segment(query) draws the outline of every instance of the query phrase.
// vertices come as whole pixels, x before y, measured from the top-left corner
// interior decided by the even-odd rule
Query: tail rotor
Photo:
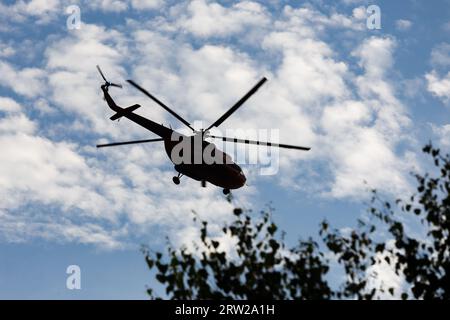
[[[96,66],[98,71],[105,82],[105,85],[107,89],[110,86],[121,88],[122,88],[122,85],[118,84],[112,83],[108,81],[107,80],[99,66],[99,65]]]

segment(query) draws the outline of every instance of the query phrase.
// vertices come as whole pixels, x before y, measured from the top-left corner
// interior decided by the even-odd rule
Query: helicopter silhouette
[[[245,185],[246,178],[240,166],[233,161],[229,155],[219,149],[212,143],[205,140],[207,138],[217,139],[228,142],[248,144],[308,151],[310,147],[305,147],[252,140],[217,136],[210,134],[209,130],[214,127],[218,127],[240,107],[268,80],[264,77],[249,91],[218,119],[205,129],[195,130],[191,124],[131,79],[126,81],[140,91],[180,121],[192,131],[193,135],[188,136],[135,113],[133,112],[142,106],[137,104],[123,108],[117,105],[109,94],[109,87],[123,88],[120,84],[111,83],[107,80],[99,66],[97,65],[98,71],[105,82],[101,87],[105,99],[108,105],[115,113],[110,119],[114,121],[124,117],[156,134],[160,138],[99,144],[97,148],[109,147],[154,142],[164,142],[165,151],[172,162],[178,175],[173,177],[173,182],[178,186],[183,175],[199,181],[204,188],[207,182],[222,188],[224,194],[229,194],[231,189],[238,189]]]

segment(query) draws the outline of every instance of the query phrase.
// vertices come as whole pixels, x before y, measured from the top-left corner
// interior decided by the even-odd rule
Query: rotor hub
[[[209,136],[210,138],[210,134],[209,130],[199,129],[201,130],[195,130],[194,133],[195,136],[201,135],[203,138],[204,139],[208,138]]]

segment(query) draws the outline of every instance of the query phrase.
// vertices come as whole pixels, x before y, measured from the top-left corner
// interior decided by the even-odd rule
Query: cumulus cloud
[[[174,171],[160,145],[134,146],[98,151],[91,147],[98,141],[147,137],[149,133],[124,119],[116,124],[109,120],[110,113],[102,99],[99,87],[102,81],[95,68],[98,63],[112,81],[131,77],[191,121],[205,120],[204,126],[217,119],[264,75],[271,80],[220,128],[280,129],[280,141],[314,147],[310,153],[280,152],[280,175],[265,178],[289,188],[303,185],[305,191],[331,197],[360,197],[365,190],[364,179],[372,187],[394,192],[407,188],[405,159],[414,161],[413,157],[397,153],[397,146],[403,141],[409,118],[389,79],[397,41],[388,37],[372,37],[354,46],[352,57],[359,65],[339,56],[331,43],[324,39],[328,30],[342,29],[356,33],[365,27],[358,16],[337,13],[325,14],[309,6],[294,8],[286,6],[278,16],[272,16],[262,4],[246,1],[229,6],[203,1],[172,5],[169,11],[144,25],[129,19],[126,28],[107,29],[95,24],[82,24],[82,31],[50,37],[40,68],[23,68],[1,61],[0,70],[8,75],[2,85],[42,105],[48,103],[65,122],[48,122],[45,118],[29,116],[13,99],[0,98],[0,109],[8,113],[5,121],[0,122],[0,141],[6,153],[0,154],[0,193],[9,201],[0,209],[10,238],[24,238],[24,233],[14,234],[14,214],[18,215],[17,222],[30,221],[30,232],[44,238],[67,231],[62,239],[87,243],[86,234],[96,233],[95,241],[114,248],[132,234],[143,234],[151,226],[163,226],[186,231],[179,233],[189,235],[187,212],[192,208],[203,214],[206,208],[216,208],[204,216],[218,223],[227,218],[231,207],[213,187],[199,188],[198,183],[187,179],[178,187],[170,182]],[[144,106],[136,112],[160,122],[180,125],[160,108],[125,85],[123,91],[111,90],[113,97],[123,106],[139,103]],[[62,212],[64,218],[51,223],[41,215],[50,207]],[[226,40],[231,36],[253,33],[244,47]],[[246,204],[247,195],[258,191],[255,186],[239,190],[239,200]],[[325,167],[323,179],[317,179],[316,164]],[[23,204],[36,205],[37,214],[22,209]],[[45,101],[39,95],[45,83],[48,94]],[[262,177],[249,177],[254,186]],[[100,8],[110,2],[96,1]]]
[[[438,75],[436,71],[432,71],[432,72],[425,75],[426,79],[428,83],[428,91],[432,93],[435,96],[441,99],[445,102],[448,102],[450,99],[450,72],[443,76],[442,77]]]
[[[0,58],[3,57],[9,57],[15,54],[15,50],[12,46],[2,43],[0,43]]]
[[[81,9],[82,18],[87,11],[99,11],[107,13],[115,13],[127,11],[131,8],[137,10],[152,10],[160,8],[164,4],[165,0],[79,0],[75,1],[67,0],[20,0],[10,4],[6,4],[0,3],[0,15],[4,20],[14,24],[20,24],[30,20],[39,25],[45,25],[66,17],[65,9],[72,5],[78,5]],[[0,32],[11,31],[11,26],[0,24]]]
[[[125,43],[125,37],[119,32],[113,30],[106,32],[105,28],[96,25],[82,24],[83,32],[75,32],[55,40],[45,51],[46,61],[46,70],[49,71],[48,80],[51,100],[63,110],[71,114],[79,115],[84,125],[94,129],[94,131],[114,134],[109,118],[105,116],[108,112],[101,97],[100,85],[102,80],[96,69],[96,65],[100,65],[110,80],[118,82],[125,77],[124,68],[119,66],[127,55],[127,49]],[[131,133],[121,132],[124,138],[130,137],[137,128],[132,128]]]
[[[450,44],[448,43],[441,43],[434,48],[432,49],[431,56],[431,64],[435,67],[437,68],[442,67],[450,67]]]
[[[134,9],[145,10],[158,8],[163,5],[164,1],[165,0],[131,0],[131,4]]]
[[[127,1],[119,0],[92,0],[94,1],[89,1],[88,4],[91,8],[108,12],[119,12],[127,10],[128,6],[128,5]]]
[[[369,291],[372,289],[382,289],[374,299],[401,299],[401,293],[405,291],[406,283],[404,277],[396,273],[394,269],[384,258],[388,257],[393,265],[396,261],[396,257],[391,255],[377,253],[375,259],[381,262],[380,263],[370,266],[366,272],[368,276],[368,287]],[[395,251],[394,240],[390,240],[386,242],[388,248]],[[393,288],[393,295],[388,291]]]
[[[405,31],[410,30],[413,24],[410,20],[402,19],[400,19],[395,22],[395,24],[397,29],[401,31]]]
[[[356,125],[352,125],[352,122],[344,121],[344,132],[349,135],[338,140],[342,142],[336,145],[336,154],[341,161],[336,169],[336,182],[332,191],[335,195],[344,195],[355,194],[363,188],[363,181],[367,181],[370,187],[398,193],[408,188],[408,183],[403,172],[409,169],[404,166],[404,160],[398,156],[394,147],[403,139],[402,134],[411,123],[404,107],[395,96],[393,88],[387,79],[386,74],[393,64],[392,55],[396,43],[391,39],[373,37],[364,41],[362,45],[354,51],[354,55],[360,59],[360,64],[364,69],[364,74],[355,78],[361,103],[348,109],[335,110],[341,117],[347,113],[351,113],[354,121],[361,121]],[[330,127],[335,130],[341,126],[336,126],[334,122],[328,121]]]
[[[433,69],[424,76],[427,82],[427,88],[430,93],[434,96],[440,99],[445,103],[448,103],[450,100],[450,73],[448,70],[450,66],[450,44],[446,43],[441,43],[433,48],[431,52],[430,62],[433,68]]]
[[[349,5],[364,4],[368,3],[368,0],[341,0],[341,2],[347,5]]]
[[[99,200],[91,190],[84,188],[96,180],[87,171],[88,167],[85,161],[69,143],[55,143],[45,138],[36,135],[36,124],[21,112],[16,109],[10,111],[0,122],[0,145],[3,151],[0,157],[1,169],[0,190],[5,201],[1,205],[11,209],[21,204],[21,199],[26,198],[30,201],[38,201],[44,203],[56,203],[68,209],[74,207],[95,213],[99,211],[95,203]]]
[[[193,182],[184,183],[181,194],[179,189],[169,188],[171,171],[155,170],[150,158],[146,156],[141,147],[109,153],[106,163],[95,158],[93,154],[83,152],[76,144],[52,141],[38,133],[38,126],[23,113],[23,109],[19,104],[8,98],[0,98],[0,110],[7,115],[0,120],[0,147],[3,151],[0,155],[0,196],[3,200],[0,205],[0,230],[1,238],[12,241],[23,241],[36,237],[58,242],[66,242],[73,241],[97,245],[108,249],[119,248],[126,244],[130,231],[135,235],[143,235],[148,226],[157,224],[174,228],[182,228],[190,224],[180,217],[186,217],[186,207],[201,212],[201,208],[214,207],[219,208],[214,212],[216,221],[223,221],[232,207],[211,189],[192,188]],[[142,164],[144,157],[150,162]],[[126,217],[125,222],[121,222],[120,217]],[[165,189],[164,196],[159,193]]]
[[[10,98],[6,97],[0,97],[0,111],[7,112],[17,112],[21,110],[22,109],[21,105],[14,100]]]
[[[434,133],[437,137],[440,145],[443,147],[449,148],[450,146],[450,124],[445,124],[447,125],[438,126],[436,125],[432,125],[432,129]]]
[[[49,22],[55,18],[59,10],[61,10],[61,0],[37,0],[25,1],[21,0],[14,3],[15,4],[6,5],[0,3],[0,16],[8,20],[15,22],[21,22],[26,21],[27,18],[35,18],[37,24],[45,24]]]
[[[122,12],[127,10],[130,8],[137,10],[153,10],[159,8],[164,4],[165,0],[91,0],[85,2],[91,9],[95,10],[99,10],[105,12]]]
[[[218,3],[201,0],[194,0],[188,4],[186,8],[187,12],[186,14],[181,13],[181,17],[176,17],[176,24],[197,36],[204,37],[215,36],[213,37],[225,36],[242,32],[247,28],[255,27],[260,28],[268,24],[269,20],[268,14],[263,6],[257,2],[247,1],[239,2],[229,7],[225,7]]]
[[[284,60],[278,71],[276,81],[283,82],[274,95],[279,96],[292,87],[287,99],[298,105],[303,107],[303,116],[299,115],[293,120],[303,125],[290,128],[292,137],[300,136],[313,146],[314,161],[326,161],[329,165],[333,176],[328,195],[336,197],[359,197],[364,190],[366,181],[368,186],[393,192],[401,192],[409,187],[405,174],[404,160],[398,156],[395,149],[397,144],[403,139],[402,134],[410,122],[404,107],[395,96],[393,87],[388,80],[387,75],[393,64],[393,54],[395,43],[394,39],[373,37],[366,40],[353,52],[365,73],[355,77],[349,72],[346,64],[336,60],[330,47],[322,41],[308,39],[301,41],[296,34],[285,33],[273,33],[268,36],[266,45],[273,45],[283,50]],[[312,134],[295,134],[300,128],[309,127]],[[353,82],[358,90],[352,94],[346,82]],[[288,127],[281,119],[280,126],[285,131]],[[321,145],[320,150],[315,150],[314,145]],[[289,181],[289,185],[295,185],[295,181]],[[308,189],[312,186],[309,182]]]
[[[40,94],[45,92],[45,73],[42,69],[38,68],[27,68],[19,69],[9,63],[0,60],[0,72],[3,78],[0,85],[6,87],[19,94],[23,95],[27,97],[35,97]]]
[[[57,218],[52,215],[51,217],[39,216],[41,217],[14,214],[4,211],[0,207],[0,240],[16,243],[21,243],[29,241],[33,241],[37,238],[58,243],[67,243],[69,242],[94,245],[109,250],[124,248],[124,243],[118,239],[126,235],[126,229],[119,231],[106,230],[98,224],[92,224],[86,223],[82,225],[75,224],[66,219]]]

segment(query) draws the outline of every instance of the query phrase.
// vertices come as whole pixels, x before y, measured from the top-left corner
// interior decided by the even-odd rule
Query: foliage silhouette
[[[162,252],[153,253],[147,247],[143,248],[146,261],[150,269],[156,268],[156,279],[165,286],[167,296],[172,299],[370,299],[388,296],[421,299],[450,299],[450,157],[441,155],[440,151],[429,144],[422,151],[431,156],[437,169],[437,176],[416,174],[417,192],[406,201],[397,199],[395,206],[383,200],[373,189],[368,221],[358,220],[358,226],[349,233],[330,228],[328,221],[322,221],[319,230],[320,244],[311,238],[300,242],[294,248],[287,248],[282,237],[277,235],[277,226],[271,219],[271,207],[263,211],[260,219],[252,218],[251,211],[245,211],[240,208],[234,209],[234,221],[222,229],[224,235],[235,241],[234,251],[226,253],[221,249],[220,241],[208,234],[208,222],[202,220],[200,228],[200,241],[193,252],[184,247],[177,249],[169,245],[166,258]],[[394,288],[385,283],[375,284],[369,280],[377,277],[376,266],[387,265],[405,280],[403,288]],[[345,275],[343,283],[333,288],[326,279],[333,262],[342,268]],[[424,237],[414,236],[405,223],[417,220],[425,231]],[[380,239],[376,231],[385,230],[387,235]],[[148,288],[149,297],[155,298],[153,290]]]

